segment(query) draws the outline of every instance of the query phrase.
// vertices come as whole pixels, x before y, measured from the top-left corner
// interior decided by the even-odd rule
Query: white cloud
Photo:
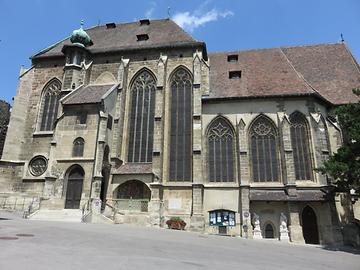
[[[199,27],[204,25],[209,22],[216,21],[221,18],[224,18],[235,15],[232,11],[224,11],[222,12],[214,8],[214,9],[211,10],[207,12],[201,14],[198,9],[193,12],[192,13],[188,11],[184,12],[179,12],[175,14],[172,18],[177,24],[186,30],[190,31],[191,32],[195,29]]]
[[[150,6],[145,12],[144,16],[149,19],[152,18],[154,12],[156,7],[156,2],[150,2]]]

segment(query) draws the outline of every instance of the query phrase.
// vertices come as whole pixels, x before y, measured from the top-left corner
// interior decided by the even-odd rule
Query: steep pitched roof
[[[282,48],[282,50],[296,70],[301,73],[305,80],[322,96],[329,101],[335,104],[339,104],[350,103],[358,100],[352,92],[352,88],[360,87],[360,72],[359,67],[355,60],[347,48],[345,44],[328,44],[326,45],[306,46]]]
[[[352,93],[352,89],[360,86],[360,76],[359,67],[349,51],[344,44],[328,44],[322,45],[291,47],[229,52],[209,53],[210,63],[210,92],[209,99],[216,98],[245,98],[279,96],[314,95],[320,96],[333,104],[342,104],[357,101],[356,96]],[[241,70],[241,79],[229,79],[229,71]],[[238,55],[238,62],[227,62],[227,55]]]
[[[64,105],[86,104],[93,104],[100,103],[105,94],[109,91],[113,90],[117,84],[110,84],[106,85],[92,85],[82,86],[70,94],[70,96],[65,97],[65,99],[63,102]]]
[[[180,27],[176,23],[169,19],[164,19],[160,20],[151,20],[149,24],[140,25],[140,22],[123,23],[115,24],[114,28],[109,28],[105,25],[97,26],[86,30],[87,33],[91,38],[94,44],[87,48],[90,52],[95,53],[126,50],[152,48],[163,47],[182,46],[186,45],[193,46],[205,46],[205,43],[197,41],[188,34]],[[33,59],[45,57],[61,56],[63,55],[61,51],[64,45],[70,45],[71,43],[68,37],[52,46],[39,52],[32,57]],[[148,34],[149,40],[137,41],[137,35],[141,35],[144,34]]]

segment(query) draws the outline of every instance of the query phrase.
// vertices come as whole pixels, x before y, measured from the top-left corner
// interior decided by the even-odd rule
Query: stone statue
[[[280,218],[280,228],[279,233],[280,231],[280,240],[283,241],[289,241],[289,232],[287,226],[287,219],[286,215],[282,212],[281,211]]]
[[[259,216],[255,213],[253,213],[253,216],[252,220],[254,228],[253,233],[253,238],[256,239],[262,239],[262,235],[260,225],[260,221]]]

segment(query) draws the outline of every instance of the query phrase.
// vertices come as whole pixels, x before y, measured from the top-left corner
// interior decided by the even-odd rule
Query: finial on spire
[[[341,34],[341,42],[344,43],[344,40],[345,42],[342,32]]]
[[[169,5],[167,10],[168,16],[169,19],[171,17],[170,14],[171,7]]]
[[[70,41],[74,44],[75,42],[78,46],[79,45],[86,47],[93,45],[93,43],[90,37],[83,28],[84,22],[84,20],[81,20],[80,23],[81,26],[80,29],[74,30],[71,36],[70,37]]]

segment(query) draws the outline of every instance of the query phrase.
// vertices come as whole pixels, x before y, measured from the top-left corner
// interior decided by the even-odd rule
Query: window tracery
[[[208,146],[209,154],[208,152],[209,164],[209,180],[212,182],[227,182],[234,181],[234,139],[234,135],[232,129],[225,119],[217,118],[211,125],[208,132]]]
[[[41,116],[40,131],[52,131],[54,127],[55,120],[57,119],[58,110],[59,106],[59,101],[61,97],[60,92],[61,94],[61,84],[58,80],[54,80],[51,82],[45,87],[44,92],[42,99],[42,106]]]
[[[154,119],[155,101],[156,80],[147,70],[143,70],[135,79],[131,88],[131,100],[130,123],[129,139],[128,162],[152,162],[153,142]]]
[[[294,160],[295,176],[296,180],[312,180],[312,171],[310,150],[309,139],[309,134],[308,129],[307,122],[305,118],[300,112],[295,112],[291,114],[289,119],[291,127],[290,128],[291,138],[293,153]]]
[[[254,182],[268,182],[279,181],[279,173],[278,150],[278,137],[276,129],[273,124],[268,118],[264,116],[259,116],[253,123],[250,130],[250,147],[251,153],[252,175]]]
[[[192,76],[183,68],[179,68],[174,74],[170,80],[171,100],[171,109],[170,144],[171,148],[170,157],[170,176],[169,174],[170,181],[191,181],[192,175],[192,142],[191,138],[192,120]]]

